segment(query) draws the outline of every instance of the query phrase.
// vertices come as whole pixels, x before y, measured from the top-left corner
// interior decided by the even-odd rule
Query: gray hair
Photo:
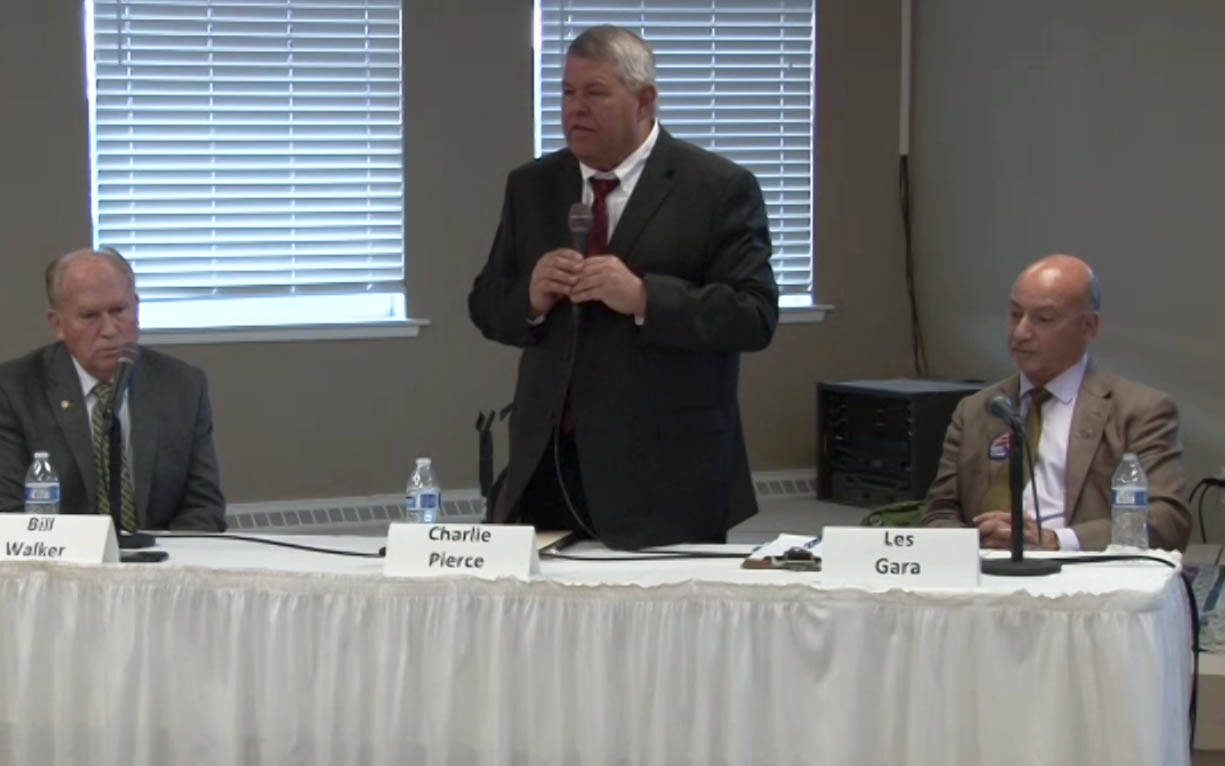
[[[44,276],[45,288],[49,305],[53,308],[58,308],[62,295],[63,272],[71,263],[79,258],[91,256],[106,259],[121,274],[127,279],[134,294],[136,285],[134,272],[129,262],[113,247],[104,247],[97,250],[87,249],[79,249],[57,257],[48,264]]]
[[[587,29],[571,42],[567,51],[567,56],[575,56],[594,61],[611,61],[617,65],[620,78],[626,87],[635,92],[648,85],[655,86],[655,61],[653,52],[643,39],[631,31],[612,25],[599,25]]]
[[[1100,281],[1095,273],[1090,268],[1090,273],[1086,291],[1085,299],[1086,307],[1089,313],[1097,314],[1100,313],[1102,306],[1102,293]]]

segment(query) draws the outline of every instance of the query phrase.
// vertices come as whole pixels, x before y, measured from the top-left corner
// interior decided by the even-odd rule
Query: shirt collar
[[[1044,387],[1055,398],[1065,405],[1070,404],[1075,398],[1081,386],[1086,371],[1089,358],[1088,353],[1085,353],[1078,362],[1048,382]],[[1020,377],[1020,395],[1022,399],[1036,386],[1022,373]]]
[[[652,128],[640,146],[623,160],[618,166],[609,171],[599,171],[580,161],[579,164],[583,182],[585,186],[591,177],[608,178],[614,176],[618,179],[619,185],[626,186],[627,178],[636,173],[645,163],[657,141],[660,129],[658,120],[654,120]]]
[[[74,356],[70,356],[78,376],[85,400],[93,393],[95,387],[100,381],[87,371]]]

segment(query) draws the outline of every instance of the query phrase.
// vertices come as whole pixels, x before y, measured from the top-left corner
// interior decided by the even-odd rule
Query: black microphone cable
[[[539,554],[542,559],[554,559],[576,561],[604,562],[686,560],[703,559],[744,559],[749,554],[726,552],[707,552],[687,550],[659,550],[653,551],[644,549],[640,552],[621,555],[601,556],[586,556],[566,554],[553,551],[541,551]]]
[[[1185,571],[1179,575],[1187,600],[1191,625],[1193,671],[1188,714],[1190,727],[1189,732],[1189,749],[1194,749],[1195,728],[1197,719],[1199,660],[1201,651],[1200,636],[1200,627],[1201,623],[1198,605],[1191,582]],[[1166,558],[1143,554],[1107,554],[1057,557],[1062,564],[1090,564],[1129,561],[1154,561],[1176,569],[1180,566]]]
[[[379,552],[366,552],[332,548],[295,543],[278,540],[231,533],[199,533],[157,532],[143,531],[156,539],[227,539],[293,549],[333,555],[368,558],[381,558],[385,555],[382,548]]]
[[[1198,482],[1188,496],[1188,502],[1195,502],[1197,493],[1199,493],[1199,498],[1197,506],[1197,512],[1201,533],[1201,543],[1207,543],[1204,515],[1204,503],[1209,489],[1214,488],[1218,489],[1225,488],[1225,478],[1209,477],[1205,477]]]

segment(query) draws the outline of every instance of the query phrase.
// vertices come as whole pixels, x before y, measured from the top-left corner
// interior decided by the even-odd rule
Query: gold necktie
[[[1036,388],[1029,392],[1030,401],[1024,424],[1025,436],[1036,464],[1039,459],[1038,452],[1042,428],[1042,407],[1053,395],[1044,388]],[[1009,469],[1006,463],[995,471],[981,508],[981,512],[1001,510],[1008,512],[1011,508],[1011,495],[1009,481]],[[1023,487],[1031,480],[1029,461],[1023,459]],[[1012,445],[1021,450],[1021,445]]]
[[[96,399],[91,418],[91,424],[93,447],[96,465],[98,508],[98,513],[110,515],[110,435],[106,421],[105,414],[112,390],[111,384],[99,381],[92,390]],[[125,530],[136,530],[137,526],[130,468],[126,449],[122,450],[120,492],[121,502],[120,523]],[[114,417],[118,421],[119,416],[117,407]],[[121,427],[117,421],[113,428]]]

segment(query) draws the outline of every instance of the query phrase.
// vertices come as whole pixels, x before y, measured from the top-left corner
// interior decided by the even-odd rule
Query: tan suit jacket
[[[1154,548],[1185,550],[1191,529],[1190,513],[1183,499],[1186,484],[1176,406],[1170,398],[1160,392],[1096,368],[1091,362],[1087,369],[1074,408],[1068,443],[1064,514],[1066,524],[1075,531],[1084,550],[1103,549],[1110,541],[1110,480],[1125,451],[1136,452],[1149,480],[1149,539]],[[1020,378],[1015,375],[962,400],[955,411],[944,441],[942,458],[927,497],[927,508],[921,524],[935,526],[969,526],[981,507],[996,470],[1007,470],[1008,460],[988,460],[988,445],[1008,430],[1004,423],[986,412],[986,402],[1001,392],[1017,400]]]

